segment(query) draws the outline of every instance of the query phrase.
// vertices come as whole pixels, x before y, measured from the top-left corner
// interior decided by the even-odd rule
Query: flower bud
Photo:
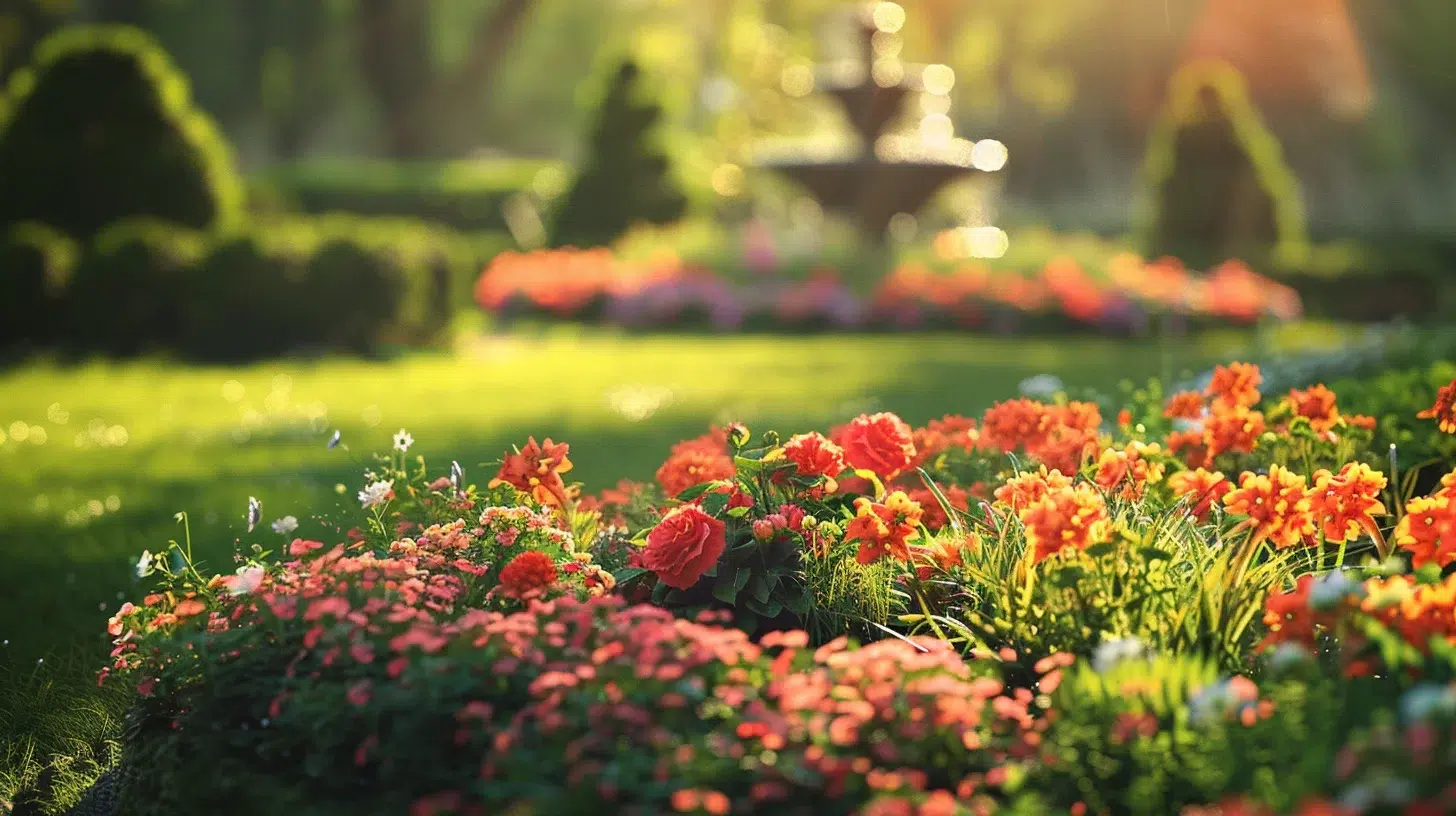
[[[728,440],[734,449],[740,449],[746,445],[751,438],[749,428],[742,423],[734,422],[729,425],[727,431]]]
[[[766,519],[758,519],[753,522],[752,527],[752,532],[755,539],[761,542],[765,542],[771,540],[775,534],[775,529],[773,523]]]

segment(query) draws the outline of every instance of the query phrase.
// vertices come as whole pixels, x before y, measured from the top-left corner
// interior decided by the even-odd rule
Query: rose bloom
[[[915,457],[912,431],[906,423],[893,413],[882,412],[872,415],[862,415],[851,422],[844,431],[843,445],[847,462],[856,469],[867,469],[887,480],[892,479],[912,463]]]
[[[514,598],[521,599],[548,588],[557,581],[557,569],[550,556],[542,552],[531,550],[519,554],[506,565],[500,573],[500,584],[505,595]]]
[[[832,479],[840,474],[847,468],[844,449],[817,432],[795,435],[784,446],[784,456],[795,465],[800,474],[806,476],[824,476]]]
[[[686,590],[696,584],[704,572],[716,563],[726,546],[726,525],[694,505],[686,505],[667,514],[648,535],[642,559],[644,566],[654,572],[666,586]]]

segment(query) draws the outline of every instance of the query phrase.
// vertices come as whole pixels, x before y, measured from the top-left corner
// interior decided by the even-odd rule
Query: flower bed
[[[865,297],[854,292],[832,268],[822,267],[797,280],[762,277],[749,282],[734,282],[707,269],[684,264],[670,256],[630,263],[603,249],[581,251],[569,249],[499,255],[486,269],[476,285],[476,302],[489,313],[510,317],[526,315],[612,324],[636,329],[707,328],[723,331],[750,329],[790,331],[866,329],[911,330],[942,327],[1012,331],[1020,329],[1070,329],[1142,334],[1157,315],[1173,315],[1182,323],[1250,324],[1265,318],[1290,319],[1301,315],[1299,295],[1233,261],[1206,275],[1191,272],[1169,258],[1150,264],[1132,255],[1115,255],[1100,273],[1089,272],[1072,257],[1054,258],[1034,276],[994,271],[979,262],[938,270],[914,262],[898,266]]]
[[[328,542],[295,537],[277,555],[264,551],[262,506],[251,501],[234,573],[202,573],[184,537],[138,566],[157,586],[109,621],[116,648],[101,680],[136,687],[119,790],[125,812],[502,813],[779,813],[955,814],[1446,813],[1456,789],[1456,471],[1414,496],[1371,418],[1350,413],[1321,385],[1265,399],[1256,366],[1220,366],[1206,389],[1163,395],[1154,383],[1111,419],[1087,402],[1002,401],[977,419],[949,416],[916,429],[890,413],[864,415],[826,433],[754,434],[736,424],[675,445],[650,485],[627,482],[591,496],[569,481],[570,447],[549,439],[508,451],[482,486],[455,463],[437,472],[409,453],[409,434],[365,476],[356,517],[342,519]],[[1456,432],[1455,381],[1415,418],[1436,439]]]

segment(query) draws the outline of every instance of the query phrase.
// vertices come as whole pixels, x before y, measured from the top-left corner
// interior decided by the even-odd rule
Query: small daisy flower
[[[414,442],[413,437],[404,428],[393,436],[393,443],[394,449],[402,453],[407,452]]]
[[[295,516],[287,515],[274,521],[271,526],[274,532],[283,535],[289,534],[298,529],[298,521]]]
[[[371,483],[358,493],[358,498],[365,510],[386,503],[393,495],[393,480],[377,481]]]

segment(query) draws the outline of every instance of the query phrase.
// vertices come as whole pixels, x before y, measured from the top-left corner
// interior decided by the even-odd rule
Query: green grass
[[[275,362],[241,367],[190,367],[158,361],[61,365],[36,361],[0,374],[0,493],[0,640],[0,779],[1,801],[49,755],[96,755],[117,708],[95,694],[94,672],[106,659],[105,619],[125,599],[141,596],[131,569],[139,552],[181,535],[173,514],[188,511],[196,550],[217,569],[228,569],[235,542],[270,544],[269,520],[297,515],[301,534],[323,536],[319,519],[353,498],[371,454],[388,448],[392,432],[407,427],[436,469],[456,458],[482,484],[505,448],[533,434],[571,442],[576,476],[593,492],[624,478],[649,479],[673,442],[699,433],[711,422],[741,419],[756,431],[822,429],[867,410],[893,410],[915,424],[951,412],[972,414],[1016,393],[1017,384],[1030,374],[1057,373],[1070,386],[1112,388],[1122,378],[1178,375],[1252,352],[1250,334],[1226,331],[1172,344],[1094,339],[998,339],[961,336],[683,337],[630,338],[612,334],[557,331],[534,336],[477,337],[453,353],[411,355],[387,362],[340,360]],[[1330,344],[1340,332],[1299,328],[1278,333],[1279,346]],[[265,524],[248,536],[243,517],[249,495],[262,499]],[[326,439],[340,428],[348,449],[326,450]],[[15,439],[13,423],[25,423],[24,441]]]

